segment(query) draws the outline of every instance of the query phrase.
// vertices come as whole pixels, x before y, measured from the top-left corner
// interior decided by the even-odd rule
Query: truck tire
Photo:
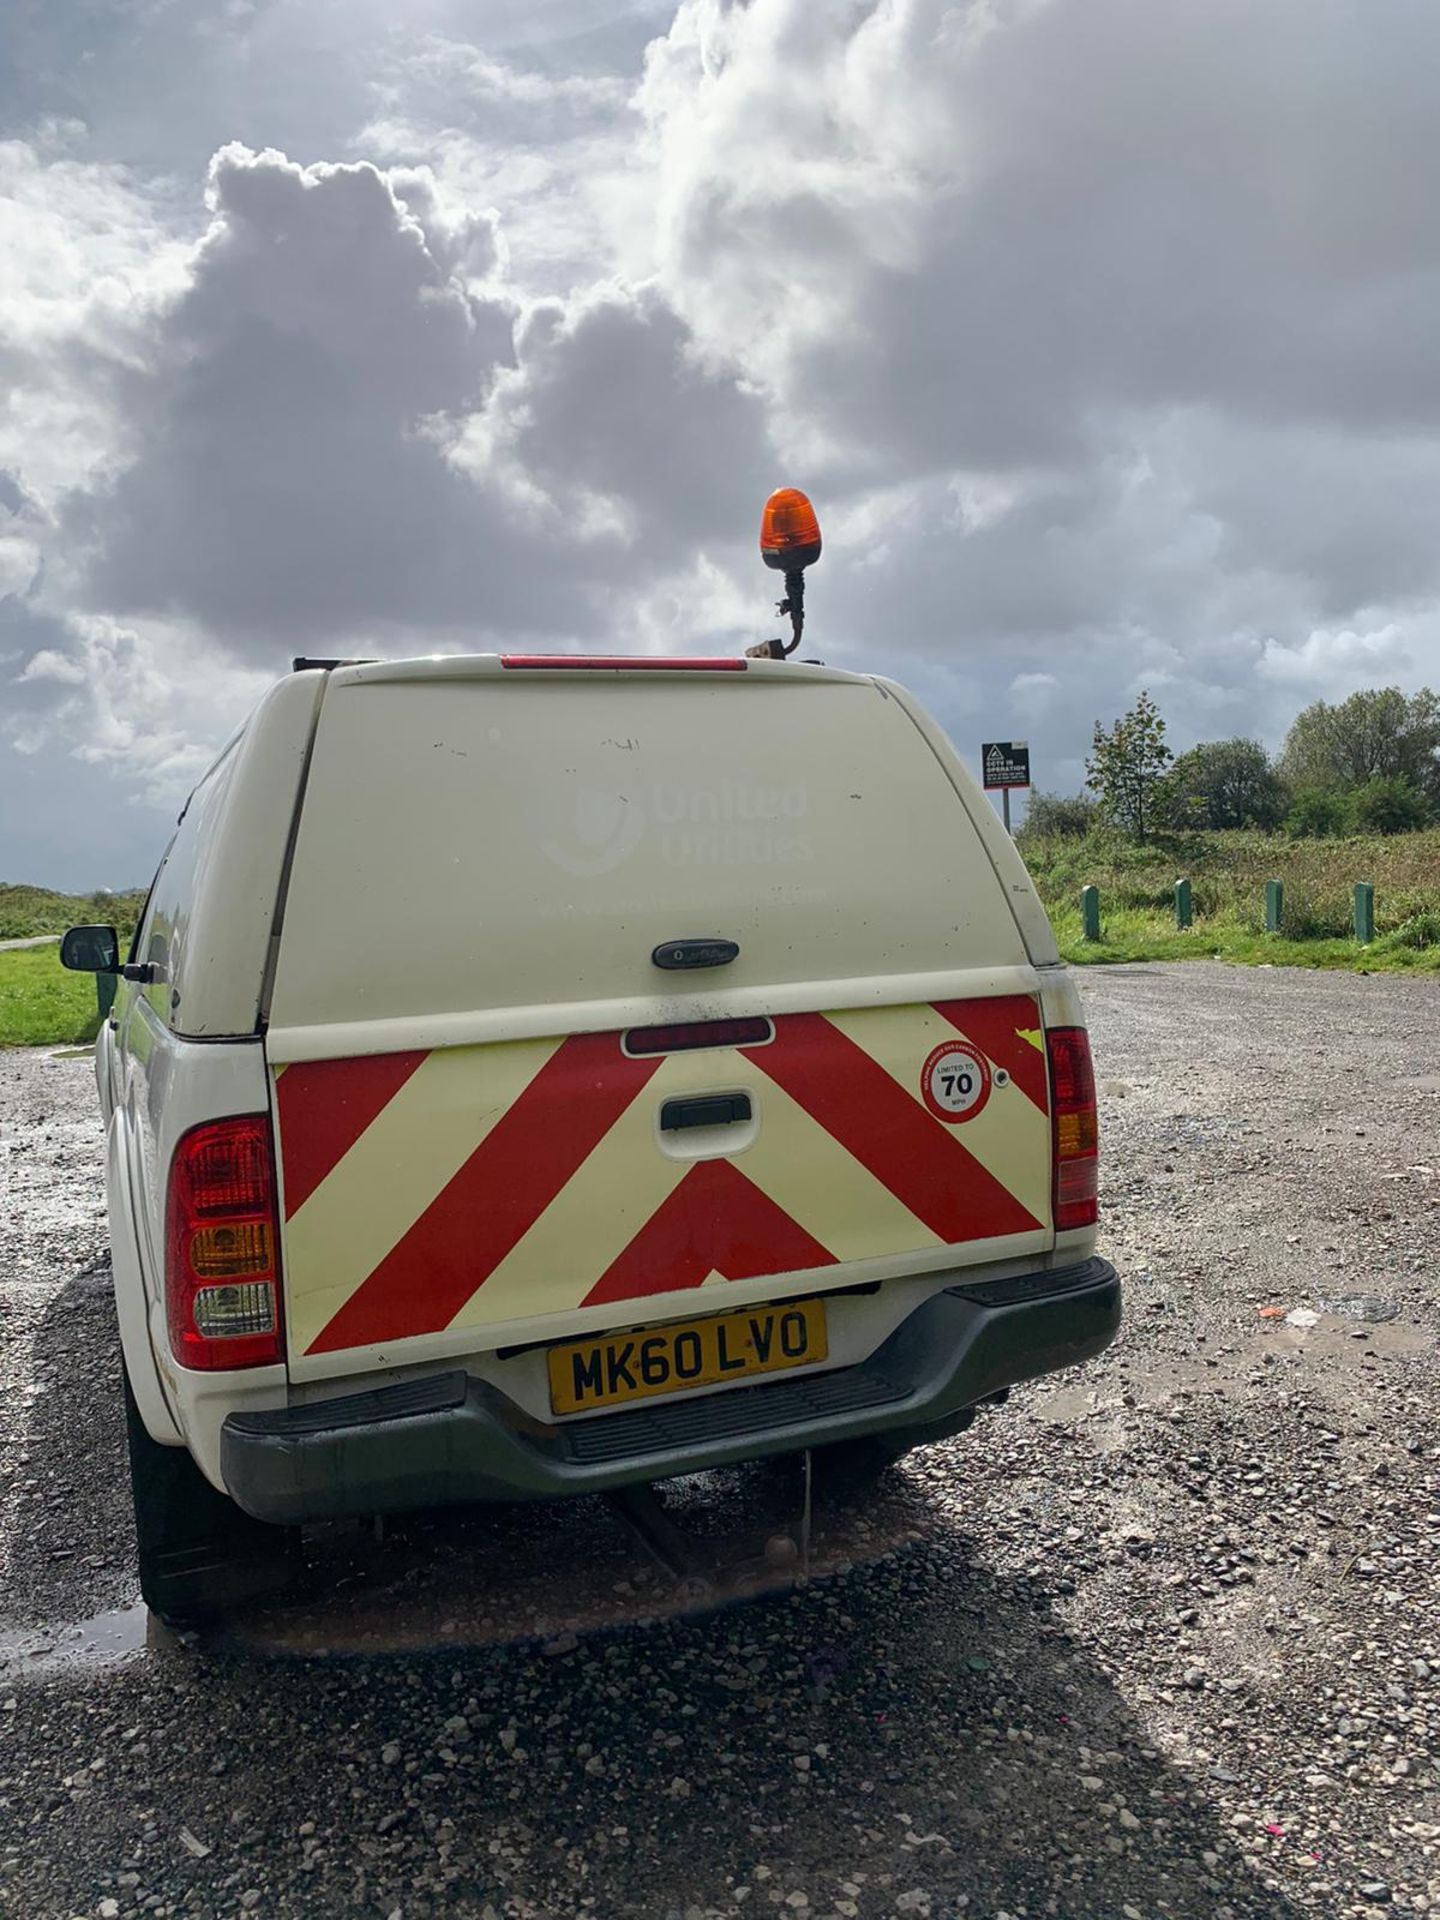
[[[211,1624],[229,1608],[283,1592],[300,1570],[300,1530],[267,1525],[250,1517],[205,1479],[185,1448],[161,1446],[146,1431],[127,1377],[123,1376],[125,1409],[141,1594],[148,1609],[168,1626],[191,1629]]]

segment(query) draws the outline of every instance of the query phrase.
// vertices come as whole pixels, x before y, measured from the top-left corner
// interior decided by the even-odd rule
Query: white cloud
[[[16,684],[22,686],[42,682],[53,682],[61,685],[76,686],[85,684],[85,669],[77,659],[52,649],[41,649],[28,658],[22,670],[16,677]]]
[[[591,123],[608,121],[626,104],[631,87],[618,74],[545,71],[503,59],[464,40],[433,33],[418,40],[405,56],[400,80],[383,91],[402,94],[411,112],[428,108],[452,121],[472,112],[492,139],[501,134],[517,144],[545,144],[570,136]]]
[[[39,130],[33,139],[0,141],[0,242],[6,258],[6,276],[0,284],[0,336],[9,352],[37,352],[82,333],[97,342],[122,324],[135,305],[173,285],[178,262],[151,205],[123,167],[80,157],[72,150],[85,144],[83,127],[55,123]]]
[[[99,470],[114,455],[119,425],[111,389],[117,373],[132,360],[155,308],[179,285],[185,251],[154,203],[121,166],[82,157],[83,128],[50,124],[32,139],[0,141],[0,337],[0,467],[12,471],[43,508],[61,491]]]
[[[14,701],[0,728],[21,754],[56,753],[123,773],[127,786],[149,805],[176,807],[209,763],[221,740],[215,736],[215,715],[227,708],[238,718],[258,699],[272,676],[240,668],[208,649],[197,648],[190,636],[155,622],[125,626],[106,617],[75,615],[55,632],[59,644],[33,652],[13,682]]]
[[[1410,677],[1416,661],[1404,631],[1392,623],[1370,632],[1315,630],[1296,645],[1285,645],[1267,639],[1255,667],[1257,678],[1274,685],[1341,698],[1362,686],[1372,686]]]

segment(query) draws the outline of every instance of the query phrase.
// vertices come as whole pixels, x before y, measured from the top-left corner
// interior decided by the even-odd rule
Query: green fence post
[[[107,1020],[114,1002],[118,980],[115,974],[97,973],[95,977],[99,1015],[102,1023]]]
[[[1276,879],[1266,883],[1266,931],[1273,934],[1280,932],[1283,913],[1283,883]]]
[[[1087,941],[1099,942],[1101,936],[1100,927],[1100,912],[1098,888],[1093,885],[1088,885],[1081,889],[1080,899],[1083,928],[1083,938]]]
[[[1361,882],[1355,885],[1353,918],[1355,938],[1362,946],[1371,943],[1374,937],[1374,884]]]
[[[1176,924],[1178,928],[1183,929],[1190,927],[1192,922],[1191,882],[1183,878],[1177,881],[1174,891]]]

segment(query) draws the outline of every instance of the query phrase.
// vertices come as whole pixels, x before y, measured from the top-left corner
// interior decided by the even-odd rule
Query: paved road
[[[1108,1249],[1129,1276],[1126,1334],[1101,1363],[1019,1393],[960,1440],[918,1456],[868,1503],[820,1488],[814,1584],[799,1592],[756,1564],[731,1575],[731,1604],[690,1615],[598,1503],[415,1521],[378,1539],[356,1531],[315,1541],[316,1596],[198,1646],[145,1636],[134,1590],[89,1067],[39,1053],[0,1056],[0,1913],[41,1920],[87,1915],[657,1916],[983,1916],[983,1920],[1209,1920],[1440,1912],[1437,1259],[1440,1254],[1440,994],[1434,981],[1191,967],[1127,967],[1084,976],[1103,1086]],[[683,1516],[734,1564],[798,1512],[794,1473],[757,1468],[683,1486]],[[1262,1316],[1260,1308],[1314,1311],[1313,1327]]]
[[[61,936],[53,934],[0,940],[0,951],[7,951],[38,947],[45,945],[58,943]]]

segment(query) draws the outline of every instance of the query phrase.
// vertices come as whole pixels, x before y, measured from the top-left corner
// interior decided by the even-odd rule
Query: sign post
[[[1028,741],[981,743],[983,783],[986,792],[1000,790],[1002,794],[1002,816],[1006,831],[1010,831],[1010,806],[1009,795],[1012,788],[1029,789],[1030,774]]]

